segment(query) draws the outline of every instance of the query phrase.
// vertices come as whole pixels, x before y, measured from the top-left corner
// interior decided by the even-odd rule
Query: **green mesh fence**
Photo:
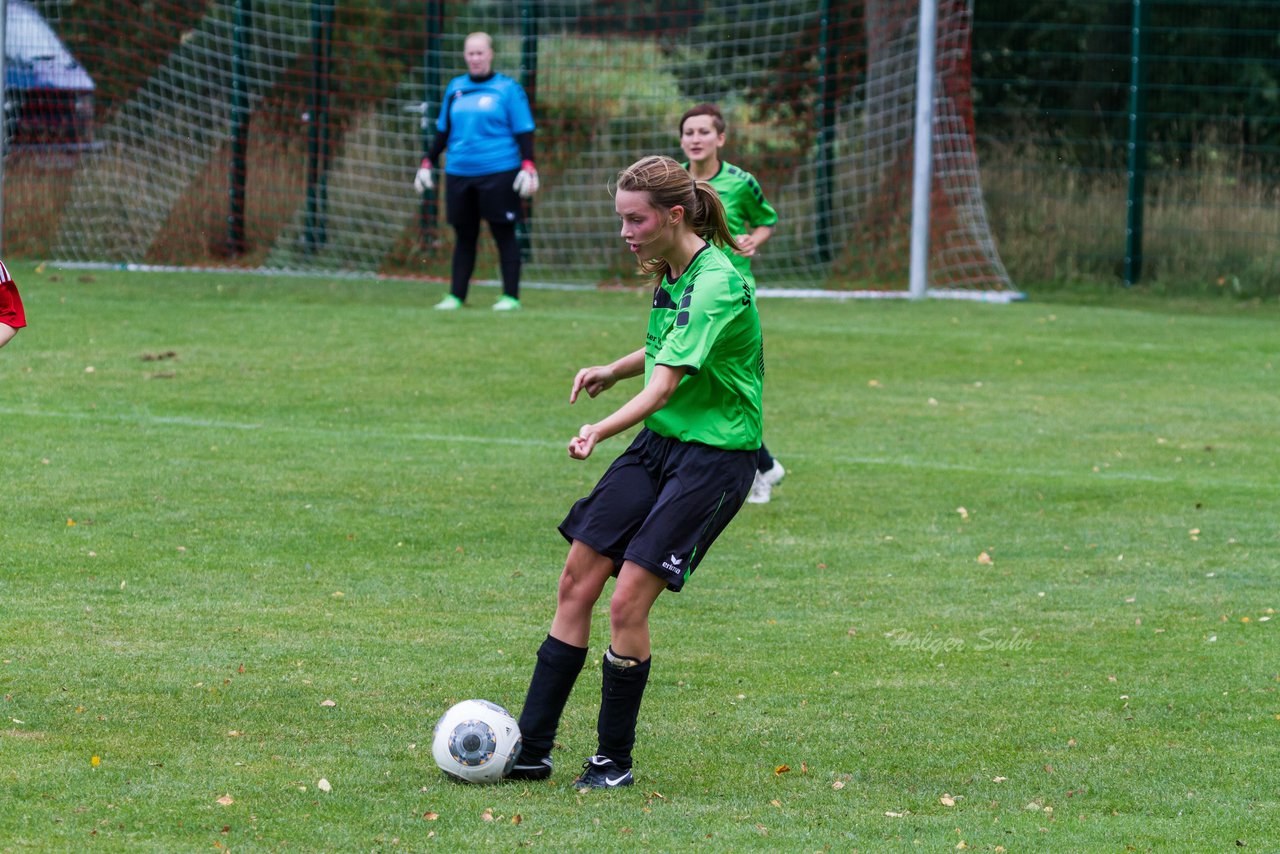
[[[1070,3],[1016,0],[975,0],[973,37],[975,114],[984,191],[997,243],[1012,276],[1032,290],[1036,281],[1079,280],[1259,296],[1280,294],[1280,4],[1266,0],[1076,0]]]

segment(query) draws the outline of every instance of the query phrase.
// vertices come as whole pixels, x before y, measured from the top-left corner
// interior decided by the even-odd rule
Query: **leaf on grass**
[[[791,771],[790,767],[785,764],[775,766],[774,773],[775,776],[780,776]]]
[[[493,822],[494,818],[491,807],[484,810],[481,816],[482,821],[489,822]]]
[[[232,805],[235,801],[229,794],[225,794],[216,800],[219,805],[226,806]]]
[[[511,819],[511,825],[518,825],[523,821],[521,814],[517,813]]]
[[[905,817],[910,814],[910,811],[894,812],[896,811],[887,811],[883,814],[887,817],[896,818],[901,818]]]
[[[989,565],[993,564],[993,559],[986,550],[980,553],[977,559],[978,564]]]
[[[435,821],[439,819],[439,814],[435,812],[429,811],[424,813],[422,817],[424,820],[431,821]]]
[[[952,807],[956,805],[956,799],[945,792],[944,795],[940,797],[940,803],[945,806]]]
[[[323,707],[334,707],[337,705],[335,701],[331,699],[325,699],[319,704]]]
[[[965,507],[961,506],[956,508],[956,513],[959,514],[962,520],[969,520],[969,513]]]
[[[1008,780],[1008,778],[1004,776],[997,776],[993,778],[992,777],[992,781],[998,783],[1004,782]]]
[[[831,784],[833,789],[834,790],[838,791],[844,788],[845,784],[843,781],[836,781]]]

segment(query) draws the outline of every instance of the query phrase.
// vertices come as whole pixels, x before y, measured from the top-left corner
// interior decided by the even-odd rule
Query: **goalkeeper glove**
[[[414,180],[414,186],[419,194],[424,194],[434,189],[434,182],[432,174],[432,165],[429,159],[423,158]]]
[[[539,190],[539,179],[535,164],[530,160],[524,160],[513,184],[513,189],[523,198],[530,198]]]

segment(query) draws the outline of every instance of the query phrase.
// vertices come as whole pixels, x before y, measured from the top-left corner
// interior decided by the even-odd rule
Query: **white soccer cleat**
[[[786,472],[783,466],[775,459],[774,464],[770,469],[764,472],[757,472],[747,500],[748,503],[759,504],[768,503],[771,499],[772,488],[784,477]]]

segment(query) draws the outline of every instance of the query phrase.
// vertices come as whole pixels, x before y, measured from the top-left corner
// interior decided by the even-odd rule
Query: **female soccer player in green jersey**
[[[587,460],[599,443],[642,422],[645,428],[604,474],[589,496],[576,502],[559,528],[571,547],[558,586],[557,605],[548,636],[541,645],[520,720],[524,748],[508,777],[545,780],[552,772],[551,748],[563,708],[586,658],[592,610],[611,575],[617,580],[610,602],[610,644],[603,657],[597,748],[574,783],[578,789],[632,785],[632,756],[638,712],[650,671],[649,612],[662,590],[679,591],[748,496],[754,478],[762,425],[763,347],[753,290],[719,246],[734,246],[720,199],[708,183],[697,181],[672,158],[653,155],[619,173],[614,198],[623,238],[655,284],[644,346],[610,363],[579,369],[572,384],[570,404],[584,391],[593,398],[627,377],[645,376],[644,387],[612,414],[582,426],[567,448],[572,459]]]
[[[754,290],[756,284],[750,261],[773,233],[778,217],[753,174],[720,159],[719,154],[725,143],[726,123],[720,110],[713,104],[700,104],[686,111],[680,121],[680,145],[688,160],[684,165],[695,179],[708,182],[717,191],[725,208],[727,222],[737,244],[736,250],[729,253],[729,258]],[[748,499],[748,503],[768,503],[772,489],[784,476],[785,470],[762,443],[757,462],[757,474]]]

